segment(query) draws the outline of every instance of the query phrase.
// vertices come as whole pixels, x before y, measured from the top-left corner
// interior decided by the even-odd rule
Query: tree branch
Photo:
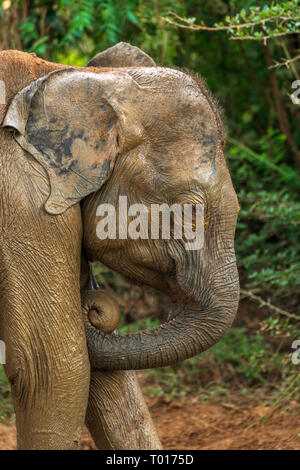
[[[268,301],[263,300],[262,298],[256,295],[251,291],[240,289],[240,293],[245,297],[248,297],[257,302],[260,304],[260,307],[266,307],[275,312],[281,315],[300,321],[300,317],[292,313],[286,311],[275,306]]]
[[[183,28],[194,30],[221,31],[219,30],[227,31],[235,29],[238,30],[244,28],[249,28],[255,26],[261,25],[265,25],[265,23],[274,21],[280,19],[282,23],[287,21],[296,20],[300,19],[300,16],[288,17],[281,15],[277,15],[254,22],[239,24],[228,25],[213,27],[209,27],[205,25],[199,25],[191,24],[191,21],[189,19],[181,17],[174,12],[168,10],[167,14],[173,16],[180,21],[186,24],[179,23],[167,17],[163,17],[161,18],[170,24]],[[251,37],[251,39],[255,39],[255,37]],[[240,39],[239,37],[235,39]]]
[[[285,67],[289,68],[290,64],[298,60],[300,60],[300,55],[299,55],[287,60],[286,60],[282,62],[278,62],[276,61],[273,65],[269,67],[270,69],[277,68],[284,66],[287,66]]]

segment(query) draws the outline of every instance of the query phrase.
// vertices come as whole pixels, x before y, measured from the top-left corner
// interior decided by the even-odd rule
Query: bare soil
[[[188,400],[172,400],[161,398],[148,399],[148,403],[161,440],[165,449],[196,450],[208,449],[212,450],[227,449],[300,450],[300,421],[296,402],[291,402],[289,412],[259,405],[241,404],[221,404],[201,403],[192,398]],[[14,426],[7,426],[0,423],[0,450],[10,450],[15,449],[16,439]],[[86,450],[96,449],[87,430],[85,428],[81,441],[81,449]]]

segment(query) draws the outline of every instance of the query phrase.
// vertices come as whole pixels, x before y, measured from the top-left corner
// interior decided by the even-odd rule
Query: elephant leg
[[[91,370],[90,390],[86,418],[86,424],[91,433],[96,445],[98,449],[135,450],[158,450],[162,448],[150,414],[139,386],[135,371],[107,371]]]
[[[29,258],[26,246],[19,245],[17,253],[6,252],[6,258],[10,258],[6,268],[6,282],[1,283],[1,309],[0,336],[6,343],[6,360],[5,371],[10,381],[16,417],[18,449],[75,449],[79,440],[86,412],[89,384],[89,364],[82,318],[79,283],[72,257],[66,258],[62,253],[60,260],[52,261],[51,245],[33,260]],[[59,261],[59,267],[54,264]]]
[[[10,381],[16,417],[18,449],[75,449],[80,438],[86,410],[89,385],[89,364],[82,318],[79,283],[76,267],[72,254],[68,257],[61,253],[60,259],[51,260],[56,251],[52,252],[55,232],[52,232],[53,242],[32,260],[25,245],[18,244],[18,253],[11,253],[11,249],[5,253],[7,261],[5,276],[7,280],[0,285],[1,295],[1,309],[0,336],[6,343],[6,360],[5,371]]]
[[[7,170],[0,173],[0,185],[7,191],[0,196],[1,239],[0,244],[0,338],[6,343],[6,360],[5,371],[10,382],[16,417],[18,449],[75,449],[80,438],[85,416],[88,397],[90,370],[81,308],[80,287],[80,257],[82,238],[82,231],[80,207],[75,206],[61,216],[51,216],[45,212],[43,205],[48,189],[48,182],[40,166],[33,161],[26,159],[22,150],[14,145],[11,151],[11,161],[6,157]],[[12,183],[6,175],[11,175]]]

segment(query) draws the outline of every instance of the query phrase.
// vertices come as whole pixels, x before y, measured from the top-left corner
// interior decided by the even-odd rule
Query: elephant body
[[[190,75],[171,69],[156,67],[151,58],[136,48],[122,43],[96,56],[86,68],[69,67],[44,61],[32,55],[16,51],[0,52],[0,78],[6,85],[6,104],[0,104],[1,261],[0,278],[0,336],[7,346],[7,362],[5,370],[11,384],[17,420],[19,448],[76,448],[85,418],[99,448],[161,448],[160,444],[133,370],[171,364],[192,356],[208,348],[221,338],[230,326],[236,313],[239,294],[234,248],[234,237],[238,205],[224,156],[224,134],[218,109],[203,83]],[[121,238],[101,239],[97,236],[98,206],[106,203],[118,209],[120,195],[126,196],[129,204],[141,204],[148,209],[153,204],[201,204],[204,208],[205,238],[201,249],[187,251],[182,240],[136,239]],[[155,329],[124,336],[112,332],[118,323],[118,312],[101,291],[88,291],[87,261],[99,260],[130,279],[166,291],[179,311],[173,319]],[[124,227],[121,217],[116,225]]]

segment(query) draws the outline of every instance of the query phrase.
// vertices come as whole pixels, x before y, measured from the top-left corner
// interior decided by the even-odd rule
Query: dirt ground
[[[273,410],[268,407],[260,406],[224,404],[220,405],[205,403],[200,403],[192,400],[172,401],[161,398],[147,400],[161,440],[165,449],[193,450],[197,449],[202,450],[206,449],[215,450],[223,449],[300,450],[300,419],[296,404],[291,402],[291,411]],[[0,424],[0,450],[10,450],[15,449],[15,427]],[[94,443],[85,428],[81,442],[81,449],[86,450],[94,449]]]

